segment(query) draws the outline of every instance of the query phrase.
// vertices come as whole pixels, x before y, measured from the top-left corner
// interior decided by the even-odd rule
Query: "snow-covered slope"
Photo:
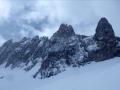
[[[82,67],[82,66],[78,68],[68,68],[65,72],[61,73],[56,76],[45,79],[37,79],[39,78],[33,79],[32,76],[37,68],[37,64],[32,70],[28,72],[24,72],[23,70],[18,69],[14,69],[12,70],[8,68],[7,69],[3,68],[2,67],[4,66],[0,66],[0,90],[120,90],[120,57],[117,57],[106,61],[98,62],[91,62],[91,63],[86,65]]]

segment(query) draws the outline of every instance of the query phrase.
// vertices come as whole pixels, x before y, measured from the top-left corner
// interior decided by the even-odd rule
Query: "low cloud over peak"
[[[54,32],[58,30],[60,24],[63,23],[72,24],[74,29],[76,33],[81,34],[89,35],[93,35],[96,27],[97,23],[101,17],[107,17],[110,22],[113,26],[115,33],[120,36],[120,30],[119,32],[120,26],[119,24],[120,22],[119,18],[120,14],[119,10],[120,6],[119,7],[120,2],[118,0],[114,0],[108,1],[109,0],[103,1],[96,0],[98,1],[92,0],[91,1],[85,0],[86,1],[80,0],[75,0],[77,1],[69,0],[24,0],[0,0],[0,37],[5,40],[12,39],[18,40],[21,38],[25,36],[28,37],[32,37],[35,35],[44,36],[42,35],[48,36],[50,37]]]

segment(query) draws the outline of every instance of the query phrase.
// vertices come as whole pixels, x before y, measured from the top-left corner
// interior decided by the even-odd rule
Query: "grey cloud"
[[[40,36],[44,35],[51,36],[58,28],[61,23],[63,23],[72,24],[74,28],[76,33],[89,35],[93,35],[98,21],[100,18],[104,16],[107,17],[111,24],[112,24],[116,34],[119,36],[120,36],[120,30],[119,32],[120,27],[119,22],[120,24],[120,20],[119,18],[120,14],[119,10],[120,6],[119,7],[120,2],[116,0],[115,2],[114,0],[108,1],[91,0],[91,1],[85,0],[87,1],[79,0],[74,1],[72,0],[28,0],[5,0],[9,5],[11,7],[5,7],[4,5],[4,8],[9,8],[11,10],[8,10],[8,16],[5,20],[4,22],[3,20],[1,21],[5,23],[0,24],[0,35],[2,35],[6,40],[11,38],[16,39],[18,40],[24,36],[31,37],[35,35],[39,35]],[[7,13],[7,9],[6,10]]]

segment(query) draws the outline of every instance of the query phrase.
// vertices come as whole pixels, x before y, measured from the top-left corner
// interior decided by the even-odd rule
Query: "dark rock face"
[[[9,55],[13,50],[14,47],[13,42],[12,40],[8,40],[8,41],[4,43],[2,47],[0,47],[0,64],[2,64],[6,62],[7,61],[6,57],[9,56]]]
[[[32,55],[35,50],[35,46],[36,48],[37,46],[40,41],[39,42],[39,37],[37,36],[35,37],[30,40],[32,42],[29,42],[25,43],[26,41],[27,40],[24,41],[23,39],[23,44],[24,42],[25,44],[26,45],[21,45],[22,43],[21,42],[15,43],[13,44],[18,44],[15,46],[17,46],[13,51],[10,56],[11,57],[6,58],[8,59],[8,63],[6,65],[7,68],[10,64],[11,65],[14,67],[19,66],[19,63],[23,62],[24,63],[28,63],[29,62],[28,58]]]
[[[65,70],[65,66],[72,66],[76,67],[80,65],[80,61],[81,63],[84,58],[84,54],[82,54],[86,52],[81,50],[81,54],[79,51],[76,50],[79,49],[77,46],[66,46],[63,51],[60,51],[50,52],[45,60],[44,60],[40,69],[41,74],[42,78],[49,77],[57,74],[58,73],[59,73]],[[48,72],[50,73],[47,73]]]
[[[80,65],[80,61],[81,63],[83,59],[84,60],[85,55],[87,56],[86,52],[83,48],[82,50],[81,43],[81,41],[83,37],[84,36],[80,36],[82,37],[75,35],[74,30],[70,27],[72,26],[62,25],[61,24],[59,31],[58,31],[54,34],[50,40],[51,42],[51,46],[49,47],[49,51],[48,55],[44,61],[43,62],[39,71],[40,71],[42,78],[49,77],[57,74],[65,70],[65,66],[72,66],[76,67]],[[69,31],[66,31],[67,30]]]
[[[22,63],[23,64],[26,65],[30,62],[32,62],[34,64],[36,63],[36,59],[38,59],[42,57],[44,57],[48,54],[46,53],[49,46],[48,42],[49,44],[49,42],[48,38],[44,37],[38,38],[40,37],[36,36],[30,39],[26,38],[23,38],[21,41],[17,42],[13,42],[10,40],[5,43],[0,49],[0,64],[6,63],[6,67],[12,66],[11,67],[11,68],[20,67]]]
[[[70,25],[65,24],[61,24],[59,29],[55,34],[54,32],[53,37],[58,38],[56,37],[63,38],[65,38],[63,39],[68,38],[75,35],[75,33],[72,26]]]
[[[114,56],[120,57],[120,37],[116,37],[117,41],[116,49],[114,50],[116,50],[114,54]]]
[[[115,35],[113,29],[111,25],[107,20],[106,18],[101,18],[101,19],[98,23],[98,25],[96,29],[95,38],[95,40],[100,41],[104,41],[104,42],[108,41],[108,42],[112,39],[115,39]],[[113,40],[113,41],[114,41],[115,40]]]
[[[89,36],[79,35],[75,34],[74,30],[71,25],[63,24],[61,24],[59,30],[53,34],[53,35],[49,40],[47,37],[43,37],[39,38],[40,37],[36,36],[32,38],[24,38],[20,41],[18,42],[14,42],[11,40],[7,41],[1,48],[0,46],[0,65],[5,63],[6,65],[6,67],[16,68],[17,67],[24,67],[24,70],[28,71],[32,69],[35,66],[39,64],[39,67],[33,77],[35,78],[39,76],[40,74],[40,78],[45,78],[53,76],[66,70],[68,66],[69,67],[80,67],[80,66],[92,61],[100,61],[108,59],[116,56],[120,56],[120,38],[115,36],[113,29],[111,25],[107,20],[106,18],[101,18],[96,29],[96,32],[94,36]]]
[[[107,20],[106,18],[101,18],[101,20],[100,20],[96,29],[96,32],[94,38],[96,42],[98,48],[99,46],[99,49],[94,52],[90,53],[90,58],[94,60],[99,61],[111,58],[115,55],[114,54],[116,46],[116,39],[113,29],[111,25]]]

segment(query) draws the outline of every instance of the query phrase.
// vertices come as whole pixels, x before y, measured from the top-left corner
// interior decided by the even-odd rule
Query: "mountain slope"
[[[88,64],[83,67],[82,66],[79,68],[68,68],[68,70],[54,77],[48,78],[49,79],[44,79],[38,80],[40,79],[34,79],[30,77],[32,77],[31,74],[33,74],[36,67],[34,69],[27,73],[19,69],[17,69],[11,70],[7,68],[8,69],[3,68],[3,66],[0,67],[0,77],[2,73],[2,75],[5,77],[2,79],[0,79],[0,90],[119,90],[120,88],[119,84],[120,82],[120,77],[119,79],[120,73],[120,58],[118,57],[105,61],[99,62],[93,62],[90,64]]]
[[[120,89],[119,82],[120,84],[120,79],[119,77],[120,73],[119,68],[120,70],[120,58],[116,58],[112,59],[110,61],[106,61],[98,63],[94,63],[87,65],[83,67],[80,68],[82,69],[77,71],[73,69],[72,73],[69,73],[69,76],[67,72],[66,71],[67,77],[63,78],[64,79],[59,79],[56,81],[48,85],[46,85],[42,88],[36,89],[38,90],[40,89],[45,90],[49,90],[47,89],[52,90],[118,90]]]

